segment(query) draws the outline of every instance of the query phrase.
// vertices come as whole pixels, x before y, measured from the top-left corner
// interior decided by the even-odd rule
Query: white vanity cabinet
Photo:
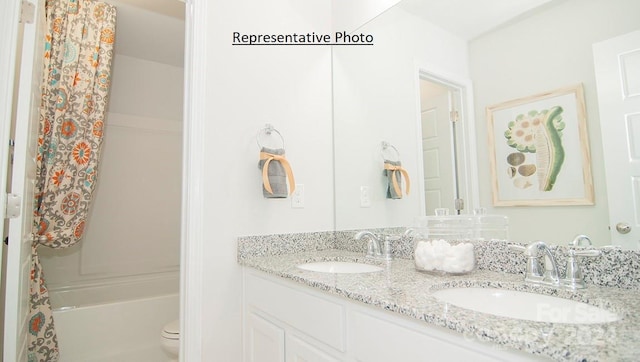
[[[341,357],[346,350],[345,341],[345,306],[311,292],[315,292],[303,286],[290,285],[286,281],[277,279],[244,267],[244,291],[243,295],[244,311],[244,362],[283,361],[334,362],[343,360]]]
[[[286,344],[286,362],[340,362],[340,359],[333,357],[325,352],[321,349],[303,340],[294,333],[288,333],[286,339],[285,346]]]
[[[245,331],[246,335],[245,361],[249,361],[256,362],[260,361],[269,362],[285,362],[285,353],[284,349],[285,343],[285,335],[284,330],[273,323],[263,318],[255,313],[250,312],[245,315]]]
[[[243,298],[244,322],[244,362],[304,362],[335,362],[339,361],[378,362],[400,361],[405,362],[444,361],[527,361],[542,360],[537,356],[518,351],[501,349],[491,344],[469,339],[458,333],[390,312],[323,292],[307,286],[263,273],[244,266],[243,270],[244,292]]]

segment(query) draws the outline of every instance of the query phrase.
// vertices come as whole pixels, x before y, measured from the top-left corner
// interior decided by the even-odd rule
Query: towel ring
[[[385,141],[382,141],[381,146],[381,155],[384,161],[385,160],[399,162],[400,160],[400,154],[396,147],[389,143]],[[395,160],[393,156],[393,155],[395,154]],[[393,157],[388,157],[388,156],[392,156]]]
[[[256,136],[256,141],[259,148],[261,149],[264,147],[261,143],[261,136],[265,136],[270,137],[274,133],[276,133],[279,137],[282,144],[282,148],[283,150],[285,145],[284,142],[284,138],[278,130],[274,128],[272,124],[266,124],[264,128],[259,130]]]

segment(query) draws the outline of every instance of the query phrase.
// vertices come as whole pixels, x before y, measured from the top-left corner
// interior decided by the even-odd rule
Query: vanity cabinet
[[[263,318],[255,313],[250,313],[245,316],[246,340],[246,350],[247,354],[244,359],[247,361],[256,362],[260,361],[269,362],[285,362],[285,353],[284,349],[285,343],[285,335],[284,330],[273,323]]]
[[[294,333],[289,333],[286,338],[286,362],[340,362],[340,360],[331,356],[312,344],[306,342]]]
[[[538,361],[541,357],[518,351],[502,349],[492,344],[464,338],[463,335],[438,326],[432,326],[417,320],[316,290],[311,287],[266,274],[244,266],[243,270],[244,352],[244,362],[269,362],[273,361],[300,362],[335,362],[339,361],[378,362],[400,361],[411,362],[454,360],[485,361]]]

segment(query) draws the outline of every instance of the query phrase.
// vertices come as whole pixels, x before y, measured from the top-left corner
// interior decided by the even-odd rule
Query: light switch
[[[368,186],[361,186],[360,189],[360,207],[365,208],[367,208],[371,206],[370,194]]]
[[[304,184],[296,184],[296,186],[291,198],[291,207],[294,208],[304,208],[305,201],[304,194]]]

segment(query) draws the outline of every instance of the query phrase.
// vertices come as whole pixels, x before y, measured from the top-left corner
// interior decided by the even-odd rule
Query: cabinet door
[[[304,341],[294,335],[288,334],[286,340],[286,362],[339,362],[339,360],[332,357]]]
[[[357,361],[370,362],[387,362],[392,361],[413,362],[436,361],[468,361],[481,362],[514,361],[522,359],[513,359],[510,355],[506,355],[504,359],[495,353],[487,354],[472,347],[472,343],[462,342],[458,344],[451,343],[446,337],[437,332],[435,328],[425,328],[418,330],[407,328],[390,320],[384,320],[378,317],[362,313],[355,312],[352,316],[350,328],[351,338],[351,350]]]
[[[284,330],[252,312],[247,314],[246,327],[245,361],[250,362],[285,362],[284,348],[285,342],[284,335]]]

